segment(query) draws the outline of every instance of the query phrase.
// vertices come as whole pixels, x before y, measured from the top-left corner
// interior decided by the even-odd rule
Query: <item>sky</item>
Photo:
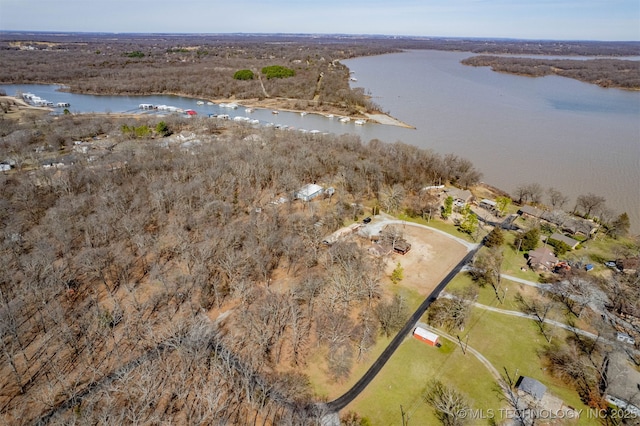
[[[22,31],[180,33],[293,33],[316,34],[370,34],[408,36],[498,38],[564,40],[640,41],[640,0],[345,0],[176,0],[0,0],[0,31]]]

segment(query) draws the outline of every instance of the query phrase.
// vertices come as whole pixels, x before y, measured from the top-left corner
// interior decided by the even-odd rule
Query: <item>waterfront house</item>
[[[554,267],[558,262],[558,260],[551,249],[545,246],[529,252],[528,257],[528,263],[531,268],[535,270],[542,271],[552,271]]]

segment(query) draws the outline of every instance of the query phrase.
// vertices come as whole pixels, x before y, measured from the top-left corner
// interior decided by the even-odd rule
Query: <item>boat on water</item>
[[[197,101],[196,104],[199,105],[204,105],[204,101]]]
[[[339,121],[343,123],[347,123],[351,121],[352,120],[348,117],[341,117]]]
[[[279,111],[275,110],[274,111],[273,109],[272,114],[279,114]]]
[[[66,102],[58,102],[56,105],[56,107],[61,108],[65,108],[70,107],[70,103]]]
[[[214,103],[210,101],[209,102],[208,100],[207,105],[214,105]]]
[[[325,116],[328,117],[326,118],[333,119],[334,117],[334,115],[333,114],[329,114]]]
[[[360,119],[356,120],[353,122],[357,125],[362,125],[366,124],[366,120]]]
[[[302,111],[304,112],[300,112],[300,115],[303,116],[305,116],[309,113]]]
[[[245,109],[246,114],[247,113],[251,113],[254,112],[254,108],[249,108],[251,107]]]

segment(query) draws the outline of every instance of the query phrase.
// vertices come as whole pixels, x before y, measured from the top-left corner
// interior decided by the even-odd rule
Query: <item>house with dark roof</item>
[[[554,254],[552,250],[548,247],[544,246],[537,249],[533,250],[528,253],[528,263],[531,268],[535,270],[542,271],[551,271],[558,262],[558,258]]]
[[[524,376],[520,376],[516,384],[516,388],[519,393],[526,394],[534,398],[535,401],[540,401],[546,393],[547,387],[537,380],[529,377]]]
[[[518,213],[519,215],[534,218],[540,219],[541,218],[544,211],[536,207],[528,205],[524,205],[519,208]]]
[[[574,235],[583,235],[587,237],[595,232],[600,226],[593,221],[574,216],[564,211],[560,210],[547,211],[530,205],[524,205],[519,208],[518,213],[522,218],[535,218],[552,224],[564,232]]]
[[[559,241],[564,243],[573,250],[580,244],[580,242],[574,239],[559,233],[553,233],[549,238],[552,240]]]

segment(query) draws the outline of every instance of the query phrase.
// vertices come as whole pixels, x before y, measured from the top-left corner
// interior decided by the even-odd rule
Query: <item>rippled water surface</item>
[[[376,136],[387,141],[399,140],[443,153],[452,152],[470,159],[483,173],[486,182],[509,191],[524,183],[538,182],[545,187],[553,186],[573,198],[567,208],[572,208],[578,195],[590,192],[606,197],[609,208],[619,213],[625,211],[631,216],[633,232],[640,232],[640,92],[604,88],[566,78],[553,76],[533,78],[497,73],[485,67],[469,67],[459,63],[471,53],[428,51],[409,51],[403,53],[353,59],[345,62],[357,80],[354,85],[365,88],[382,108],[397,118],[415,126],[415,131],[398,130]]]
[[[257,109],[249,114],[243,106],[232,110],[193,99],[173,96],[102,96],[76,95],[57,91],[57,86],[17,85],[0,87],[11,95],[18,91],[30,92],[53,102],[71,102],[70,112],[140,112],[137,105],[144,103],[172,105],[184,109],[195,109],[200,115],[221,114],[244,116],[259,120],[260,124],[280,124],[298,129],[357,134],[366,141],[376,138],[388,142],[401,141],[441,153],[454,153],[469,159],[483,172],[483,181],[511,192],[519,185],[536,182],[546,187],[555,187],[572,198],[567,209],[573,208],[577,196],[591,192],[605,197],[609,208],[618,213],[627,212],[631,218],[633,232],[640,233],[640,92],[608,89],[562,77],[532,78],[496,73],[485,67],[469,67],[459,63],[471,53],[428,51],[408,51],[402,53],[352,59],[345,62],[357,80],[352,85],[365,88],[384,111],[417,128],[414,129],[370,124],[360,126],[314,114],[305,115]]]

